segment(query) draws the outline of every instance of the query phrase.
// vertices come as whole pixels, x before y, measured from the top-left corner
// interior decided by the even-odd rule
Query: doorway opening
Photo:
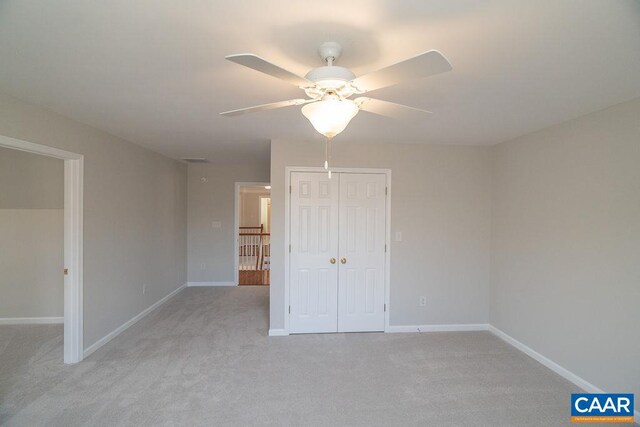
[[[63,349],[64,363],[70,364],[82,361],[83,357],[83,308],[82,304],[83,276],[83,238],[82,234],[83,214],[83,155],[0,135],[0,147],[64,160],[63,197],[63,268],[57,272],[63,280]]]
[[[235,265],[236,283],[240,286],[270,286],[270,267],[271,253],[270,236],[271,200],[269,183],[236,183],[236,225],[235,229],[236,237]]]

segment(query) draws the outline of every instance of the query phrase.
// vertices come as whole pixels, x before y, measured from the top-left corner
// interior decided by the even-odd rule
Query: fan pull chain
[[[331,143],[332,139],[331,138],[327,138],[325,142],[325,158],[324,167],[328,172],[328,179],[331,179],[331,171],[329,168],[329,164],[331,156]]]
[[[328,147],[329,141],[328,137],[325,141],[325,154],[324,169],[327,170],[328,170]]]

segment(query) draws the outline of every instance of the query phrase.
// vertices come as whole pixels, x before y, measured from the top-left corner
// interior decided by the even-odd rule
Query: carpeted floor
[[[560,377],[487,332],[385,334],[381,333],[308,335],[268,337],[268,288],[247,287],[239,288],[188,288],[78,365],[68,366],[62,363],[62,325],[0,326],[0,424],[23,426],[128,425],[428,425],[439,426],[568,425],[570,393],[578,390]]]

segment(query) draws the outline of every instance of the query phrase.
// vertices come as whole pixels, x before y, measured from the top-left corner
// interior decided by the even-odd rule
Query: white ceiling
[[[267,158],[270,138],[321,140],[297,107],[230,118],[218,116],[221,111],[299,97],[303,93],[293,86],[224,60],[225,54],[253,52],[302,75],[321,62],[315,51],[322,41],[342,42],[345,51],[337,65],[349,67],[359,75],[431,49],[439,49],[455,68],[449,73],[373,92],[371,96],[434,111],[432,119],[411,126],[361,112],[335,141],[493,144],[640,96],[640,3],[636,0],[549,0],[453,1],[449,0],[375,1],[210,0],[6,1],[0,2],[0,91],[37,104],[173,157],[206,156],[214,162],[231,162],[243,157]]]

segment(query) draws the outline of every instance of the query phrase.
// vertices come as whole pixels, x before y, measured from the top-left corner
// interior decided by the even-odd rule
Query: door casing
[[[84,357],[83,334],[83,196],[84,192],[83,185],[84,156],[80,154],[63,150],[56,148],[0,135],[0,147],[14,149],[26,152],[60,159],[64,161],[64,267],[66,271],[64,275],[64,322],[63,355],[65,364],[74,364],[82,361]]]
[[[240,224],[240,193],[241,187],[247,187],[270,186],[270,182],[235,182],[234,199],[234,250],[233,254],[234,264],[234,285],[239,286],[239,251],[238,232]]]
[[[290,255],[289,251],[290,239],[290,218],[291,196],[289,190],[291,183],[291,174],[294,172],[325,172],[324,168],[320,167],[291,167],[285,167],[285,214],[284,265],[285,278],[284,283],[284,332],[280,335],[289,335],[290,331],[289,304],[290,306]],[[390,280],[391,270],[390,265],[391,249],[390,240],[391,232],[390,228],[391,222],[391,169],[363,168],[331,168],[332,171],[338,173],[360,173],[381,174],[385,174],[387,196],[386,207],[385,242],[386,246],[385,261],[385,295],[384,297],[386,309],[385,311],[384,332],[389,332],[389,321],[391,309],[390,302]]]

